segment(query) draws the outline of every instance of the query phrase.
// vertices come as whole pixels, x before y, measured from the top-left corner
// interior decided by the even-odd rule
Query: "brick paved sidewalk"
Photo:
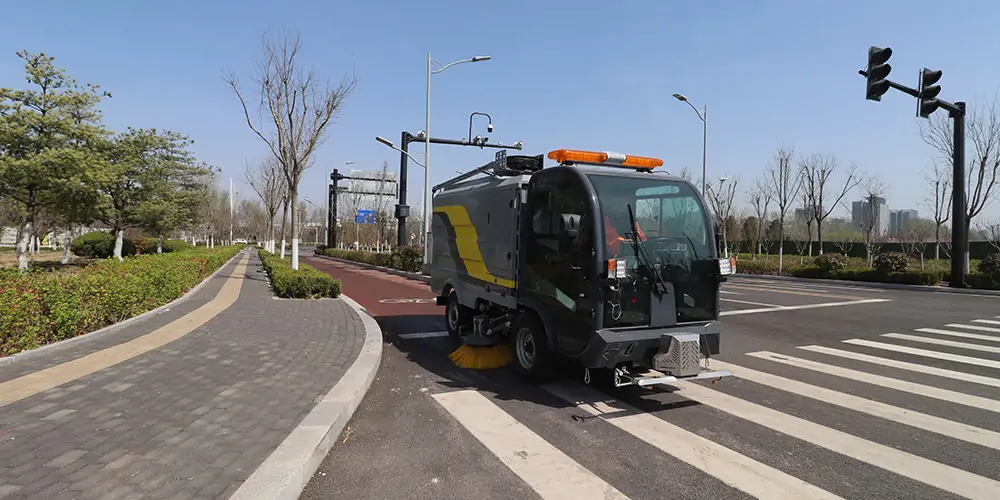
[[[201,499],[227,498],[247,479],[315,405],[335,385],[360,352],[366,334],[359,315],[342,300],[279,300],[272,297],[255,250],[250,250],[244,277],[237,275],[243,254],[230,263],[211,283],[177,308],[131,325],[120,332],[32,357],[0,368],[0,498],[74,499]],[[58,374],[74,373],[77,365],[106,362],[122,342],[160,338],[185,314],[214,307],[216,292],[241,285],[238,300],[196,329],[151,350],[35,394],[13,397],[17,390]]]

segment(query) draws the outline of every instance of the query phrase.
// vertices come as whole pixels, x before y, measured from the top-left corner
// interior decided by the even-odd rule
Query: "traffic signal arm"
[[[890,80],[885,80],[890,87],[905,93],[915,98],[919,98],[919,93],[916,89],[910,88],[892,81]],[[859,74],[867,78],[868,74],[866,70],[859,70]]]
[[[920,98],[920,92],[916,89],[911,88],[901,84],[894,82],[890,80],[886,80],[890,87],[900,91],[918,99]],[[936,99],[940,106],[940,107],[947,110],[951,113],[957,113],[965,115],[965,110],[955,104],[941,99]],[[867,78],[867,72],[864,70],[859,70],[858,73]]]

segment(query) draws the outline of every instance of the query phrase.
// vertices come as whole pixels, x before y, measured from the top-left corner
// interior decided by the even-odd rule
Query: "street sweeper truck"
[[[735,260],[719,258],[718,230],[701,194],[688,180],[654,170],[664,163],[660,159],[597,151],[561,149],[547,153],[556,164],[545,167],[543,156],[507,156],[505,150],[497,153],[494,161],[433,187],[432,247],[430,257],[430,285],[444,311],[448,333],[461,345],[450,357],[458,366],[485,369],[513,364],[528,381],[542,382],[559,361],[568,360],[581,367],[586,383],[595,375],[614,382],[614,386],[666,384],[682,380],[713,379],[732,375],[709,367],[709,359],[720,352],[719,286],[735,271]]]

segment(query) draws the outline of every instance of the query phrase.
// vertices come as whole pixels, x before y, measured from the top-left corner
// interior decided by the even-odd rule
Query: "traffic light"
[[[886,93],[890,85],[887,78],[892,69],[888,62],[892,54],[891,48],[887,47],[883,48],[872,46],[869,48],[866,82],[866,99],[880,102],[882,94]]]
[[[918,108],[917,113],[919,117],[927,118],[940,107],[940,103],[936,98],[941,91],[941,85],[934,85],[942,78],[942,71],[922,68],[919,75],[918,96]]]

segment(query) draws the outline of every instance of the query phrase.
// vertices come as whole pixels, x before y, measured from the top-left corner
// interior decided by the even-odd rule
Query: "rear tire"
[[[446,303],[445,312],[445,316],[446,328],[451,339],[459,342],[461,338],[459,330],[463,327],[467,327],[472,324],[473,310],[459,303],[456,290],[452,289],[449,293]]]
[[[548,345],[548,341],[543,324],[533,313],[521,313],[512,326],[510,337],[516,368],[522,378],[531,383],[539,383],[545,381],[551,374],[554,361],[554,356]]]

